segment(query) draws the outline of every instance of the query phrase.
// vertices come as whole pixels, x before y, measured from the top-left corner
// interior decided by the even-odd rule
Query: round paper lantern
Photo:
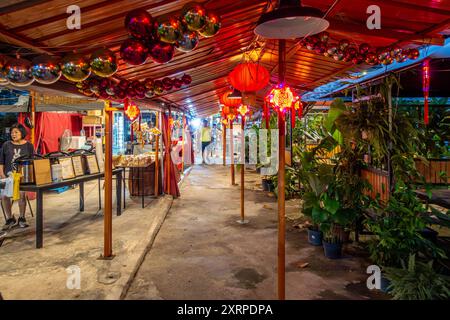
[[[52,84],[58,81],[62,74],[61,69],[59,63],[59,59],[52,57],[48,55],[43,55],[37,57],[32,60],[32,64],[31,71],[34,78],[38,83],[45,84]]]
[[[186,31],[181,34],[180,38],[176,43],[176,49],[183,52],[189,52],[195,49],[197,46],[199,42],[199,38],[197,32],[193,31]]]
[[[241,98],[235,99],[229,99],[228,96],[234,91],[228,90],[230,91],[226,91],[220,98],[220,103],[226,106],[231,107],[237,107],[242,103],[242,99]]]
[[[193,4],[188,7],[188,8],[184,10],[183,17],[183,22],[185,23],[189,30],[194,31],[198,31],[205,27],[206,21],[206,11],[202,5],[198,4]]]
[[[264,88],[268,84],[270,79],[270,75],[266,68],[259,64],[250,62],[248,62],[237,65],[231,72],[228,77],[230,82],[232,86],[242,92],[257,91]]]
[[[154,22],[152,17],[146,10],[140,9],[135,9],[137,10],[130,11],[127,15],[125,19],[125,26],[131,36],[137,39],[147,39],[151,37],[153,32]]]
[[[174,44],[180,37],[182,33],[182,28],[180,23],[177,18],[172,17],[168,19],[159,23],[158,26],[157,31],[157,35],[159,40],[167,43]]]
[[[90,66],[89,64],[89,60],[84,57],[83,55],[79,54],[69,54],[62,59],[61,63],[61,67],[62,73],[67,79],[71,81],[78,82],[86,80],[90,76],[91,72]]]
[[[192,77],[190,75],[186,74],[184,74],[181,79],[181,80],[185,85],[189,85],[192,81]]]
[[[131,39],[126,39],[122,44],[120,48],[120,55],[123,60],[127,63],[131,65],[135,65],[135,66],[144,64],[148,56],[149,52],[147,47],[142,41]]]
[[[200,35],[201,35],[206,38],[211,37],[217,34],[220,29],[221,25],[220,18],[215,14],[209,11],[206,15],[205,19],[205,23],[204,27],[200,30],[198,31]]]
[[[92,54],[90,60],[90,66],[93,73],[98,76],[103,77],[109,77],[115,74],[118,70],[118,66],[117,59],[115,53],[108,49],[99,49]]]
[[[151,43],[149,49],[149,54],[153,60],[154,62],[161,63],[166,63],[173,59],[174,51],[174,46],[173,44],[165,43],[160,41],[156,41],[156,42]]]
[[[4,70],[6,79],[8,80],[10,84],[20,87],[28,86],[33,83],[34,79],[31,70],[31,63],[27,60],[19,58],[15,58],[13,59],[9,59],[6,64]]]

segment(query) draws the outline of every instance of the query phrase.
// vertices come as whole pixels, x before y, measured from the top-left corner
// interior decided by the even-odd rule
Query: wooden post
[[[157,196],[159,195],[159,143],[160,135],[157,135],[155,143],[155,184],[154,195]],[[159,114],[160,113],[156,112],[155,124],[155,128],[158,128],[159,124]]]
[[[34,91],[30,91],[31,99],[31,121],[32,125],[30,142],[34,147],[35,141],[35,93]]]
[[[279,158],[278,181],[278,217],[279,221],[278,228],[278,300],[285,300],[285,120],[282,113],[279,111],[278,116],[279,142]],[[279,83],[284,83],[285,79],[285,70],[286,66],[285,62],[286,50],[286,40],[279,40]]]
[[[112,257],[112,112],[110,109],[111,105],[110,101],[105,101],[105,151],[104,174],[105,181],[104,190],[104,251],[103,258],[108,258]]]
[[[235,182],[235,176],[234,157],[234,148],[233,129],[233,123],[234,122],[230,121],[230,145],[231,169],[231,183],[232,185],[236,185]]]
[[[223,124],[223,166],[226,166],[226,130],[227,128],[225,124]]]
[[[167,194],[170,194],[170,164],[171,162],[170,155],[171,157],[170,153],[172,141],[171,140],[171,127],[170,123],[171,117],[171,109],[169,106],[169,112],[168,121],[167,132],[168,146],[167,144],[168,150],[168,155],[166,163],[167,163]]]
[[[182,120],[182,169],[182,173],[184,173],[184,163],[185,151],[185,147],[184,147],[186,139],[185,138],[185,131],[186,121],[186,117],[183,113]]]
[[[241,176],[241,193],[240,191],[241,201],[240,205],[241,209],[241,220],[236,221],[241,224],[247,224],[248,222],[245,218],[244,200],[245,174],[245,145],[244,124],[244,120],[242,120],[241,126],[242,130],[241,135],[241,159],[243,160],[241,164],[240,174]]]

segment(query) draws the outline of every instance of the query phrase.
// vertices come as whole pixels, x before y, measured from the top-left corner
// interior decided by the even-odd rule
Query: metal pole
[[[234,122],[230,121],[230,145],[231,169],[231,183],[232,185],[236,185],[235,180],[235,176],[234,157],[234,147],[233,128],[233,123]]]
[[[154,191],[154,195],[157,196],[159,195],[159,143],[160,135],[157,135],[155,139],[155,176]],[[158,128],[159,124],[159,118],[158,120],[159,114],[160,113],[156,112],[155,123],[155,127]]]
[[[279,141],[279,158],[278,181],[278,217],[279,221],[278,228],[278,300],[285,300],[285,120],[281,111],[278,115]],[[285,79],[285,70],[286,66],[285,62],[286,50],[286,40],[283,39],[279,41],[279,83],[284,83]]]
[[[227,125],[223,124],[223,166],[226,166],[226,126]]]
[[[35,141],[35,92],[33,91],[30,92],[31,96],[31,121],[32,125],[31,134],[31,143],[34,147]]]
[[[171,172],[170,163],[171,163],[170,154],[172,141],[171,140],[171,128],[170,124],[171,116],[171,109],[169,106],[169,114],[168,119],[167,134],[168,144],[167,146],[168,150],[167,155],[168,153],[167,160],[167,194],[170,194],[170,170]]]
[[[112,112],[110,109],[111,105],[110,101],[105,101],[105,149],[104,174],[105,178],[104,195],[105,202],[104,209],[104,251],[103,258],[108,258],[112,257]]]
[[[244,129],[245,125],[244,124],[244,120],[242,120],[241,127],[242,131],[241,132],[241,153],[243,160],[241,164],[240,174],[241,180],[240,200],[241,216],[241,220],[236,221],[241,224],[247,224],[249,220],[245,220],[244,198],[245,176],[245,140]]]

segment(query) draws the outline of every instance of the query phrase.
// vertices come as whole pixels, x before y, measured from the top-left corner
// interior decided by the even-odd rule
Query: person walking
[[[25,139],[27,133],[25,127],[17,122],[11,128],[11,140],[4,143],[0,152],[0,178],[4,179],[7,178],[8,174],[13,171],[13,166],[16,159],[23,156],[32,156],[34,153],[34,148],[32,144]],[[20,192],[19,209],[19,217],[17,221],[12,212],[12,203],[10,198],[4,195],[1,199],[6,216],[6,222],[2,229],[4,231],[10,230],[17,225],[22,228],[28,227],[25,216],[26,204],[26,199],[25,192]]]
[[[205,119],[203,122],[203,127],[201,131],[202,152],[202,163],[206,163],[205,157],[207,156],[205,150],[211,143],[211,128],[210,128],[208,120]]]

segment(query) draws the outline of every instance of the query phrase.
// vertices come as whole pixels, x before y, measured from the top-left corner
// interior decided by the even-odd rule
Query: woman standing
[[[11,171],[12,173],[14,161],[18,158],[24,156],[32,156],[34,153],[34,149],[32,144],[25,140],[26,134],[26,130],[24,126],[16,122],[11,128],[11,140],[4,143],[0,152],[0,178],[6,178]],[[25,216],[26,204],[25,192],[20,192],[19,209],[19,216],[18,221],[12,214],[12,207],[11,198],[4,196],[2,198],[2,202],[7,218],[6,223],[1,230],[9,230],[17,225],[22,228],[28,227]]]

